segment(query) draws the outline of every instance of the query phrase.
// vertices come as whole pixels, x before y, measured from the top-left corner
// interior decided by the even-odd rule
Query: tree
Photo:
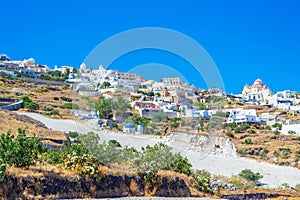
[[[125,118],[124,117],[126,116],[126,112],[130,107],[129,101],[124,98],[120,96],[118,97],[117,98],[117,99],[112,101],[112,111],[115,119]]]
[[[127,123],[132,123],[136,125],[136,124],[141,123],[142,123],[142,124],[144,128],[144,132],[147,133],[147,127],[150,122],[150,120],[143,116],[137,115],[139,114],[135,114],[129,117],[124,121]]]
[[[85,146],[90,153],[94,154],[96,152],[98,145],[98,143],[100,139],[99,135],[98,135],[93,132],[89,132],[85,134],[80,134],[79,136],[79,140],[81,144]]]
[[[167,114],[163,113],[156,113],[158,114],[153,114],[152,119],[153,122],[163,122],[167,121],[168,118]]]
[[[204,110],[208,108],[207,107],[204,103],[200,102],[196,102],[194,105],[199,107],[200,110]]]
[[[109,97],[109,99],[105,99],[105,97],[104,96],[100,96],[95,104],[95,108],[99,113],[100,117],[107,118],[109,117],[109,115],[112,111],[112,101]]]
[[[147,92],[146,95],[150,97],[154,97],[155,96],[154,92]]]
[[[108,82],[106,81],[102,83],[100,87],[102,89],[108,88],[112,85]]]

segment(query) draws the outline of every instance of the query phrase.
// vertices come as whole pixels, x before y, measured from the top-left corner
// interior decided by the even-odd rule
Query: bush
[[[289,153],[291,153],[291,149],[289,148],[279,148],[279,151]]]
[[[55,109],[54,109],[49,113],[52,115],[60,115],[59,111]]]
[[[226,133],[226,137],[227,136],[231,138],[235,138],[234,134],[230,131],[227,131]]]
[[[2,164],[6,164],[13,165],[17,167],[28,167],[28,166],[36,164],[39,155],[44,151],[41,140],[34,137],[32,138],[26,138],[26,135],[25,130],[18,129],[18,134],[16,138],[8,132],[6,133],[8,134],[2,134],[0,137],[0,160],[2,160]]]
[[[191,169],[192,165],[191,165],[186,157],[185,158],[179,153],[176,154],[172,156],[172,160],[170,166],[166,168],[168,169],[176,172],[185,174],[189,176],[192,172]]]
[[[31,110],[37,110],[39,109],[39,105],[31,100],[28,96],[24,96],[22,99],[23,103],[22,102],[23,107],[28,109]]]
[[[253,144],[251,139],[250,138],[246,138],[243,143],[244,144]]]
[[[122,147],[120,143],[116,140],[109,140],[108,144],[115,147]]]
[[[268,125],[263,128],[267,130],[272,130],[271,126]]]
[[[167,121],[168,118],[167,114],[163,113],[156,113],[158,114],[153,114],[152,119],[153,122],[163,122]]]
[[[259,173],[258,172],[256,173],[253,172],[249,169],[245,169],[243,170],[237,175],[245,179],[246,180],[253,181],[257,181],[262,178],[264,177]]]
[[[237,126],[234,128],[234,132],[237,133],[241,133],[243,130],[243,128],[239,126]]]
[[[226,123],[225,126],[231,128],[233,131],[237,126],[238,125],[234,122],[232,123]]]
[[[210,185],[210,174],[207,172],[203,170],[198,170],[194,172],[192,176],[195,179],[197,183],[198,190],[204,192],[208,193],[212,192],[212,189]]]
[[[246,130],[250,128],[250,125],[247,123],[246,123],[241,126],[243,130]]]
[[[78,138],[79,134],[80,133],[73,131],[75,132],[69,131],[68,135],[69,137],[74,139]]]
[[[272,125],[273,128],[277,128],[278,130],[282,130],[282,124],[278,123],[276,123]]]
[[[295,131],[290,130],[289,129],[288,134],[293,135],[297,134],[296,133]]]
[[[79,109],[79,106],[77,104],[73,103],[69,103],[71,102],[67,103],[64,103],[64,105],[60,106],[60,108],[65,109]]]
[[[253,134],[255,134],[255,131],[253,129],[249,129],[248,132],[248,133]]]
[[[137,158],[133,160],[133,167],[136,171],[147,172],[156,172],[159,170],[170,170],[189,175],[191,175],[191,169],[192,165],[189,163],[187,158],[182,157],[180,153],[174,154],[171,153],[171,147],[167,146],[167,145],[162,143],[158,143],[153,146],[153,147],[148,145],[146,148],[142,148],[142,150],[139,154]]]

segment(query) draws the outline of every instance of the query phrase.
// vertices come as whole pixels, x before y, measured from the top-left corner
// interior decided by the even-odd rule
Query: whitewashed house
[[[237,110],[232,110],[229,114],[229,116],[226,122],[229,123],[259,123],[260,121],[256,113],[256,110],[254,109],[246,109],[248,110],[240,109],[235,109]]]
[[[200,109],[196,106],[191,106],[183,105],[185,106],[181,106],[180,108],[182,112],[182,115],[180,116],[187,118],[209,118],[211,117],[210,113],[206,110],[198,110]]]

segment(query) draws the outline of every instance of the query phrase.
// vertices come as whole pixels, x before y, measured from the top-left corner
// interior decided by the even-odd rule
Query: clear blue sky
[[[5,53],[13,59],[20,59],[34,57],[38,63],[47,65],[51,67],[55,65],[70,65],[78,67],[93,48],[97,46],[100,42],[113,35],[129,29],[141,27],[162,27],[172,29],[183,33],[194,39],[202,45],[210,55],[216,64],[223,78],[227,93],[239,93],[245,83],[251,84],[258,76],[274,91],[289,89],[300,91],[300,3],[294,0],[284,1],[268,0],[262,1],[258,0],[244,1],[217,0],[205,1],[198,0],[190,1],[162,0],[140,1],[118,1],[114,0],[106,1],[97,0],[75,1],[66,0],[36,1],[9,0],[1,2],[1,16],[0,53]],[[145,63],[144,57],[137,52],[136,56],[132,55],[115,62],[121,68],[126,65],[136,65]],[[172,57],[164,55],[158,56],[151,52],[147,51],[143,53],[153,54],[153,60],[148,58],[147,62],[155,62],[172,65]],[[200,82],[199,87],[206,87]],[[185,68],[189,70],[188,63]]]

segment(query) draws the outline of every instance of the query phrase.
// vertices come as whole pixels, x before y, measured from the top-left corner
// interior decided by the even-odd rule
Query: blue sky
[[[222,76],[227,92],[232,93],[240,93],[245,83],[252,84],[256,78],[260,78],[274,91],[289,89],[300,91],[299,77],[300,67],[300,3],[294,0],[286,1],[260,1],[256,0],[242,1],[219,0],[205,1],[198,0],[190,1],[162,0],[142,1],[118,1],[114,0],[106,1],[95,0],[77,1],[60,1],[56,0],[48,1],[23,1],[11,0],[1,2],[1,11],[0,53],[5,53],[14,59],[20,59],[34,57],[38,63],[47,65],[51,67],[55,65],[70,65],[78,67],[89,53],[95,47],[102,41],[116,34],[126,30],[142,27],[162,27],[175,30],[187,35],[195,40],[204,47],[216,64]],[[164,64],[169,66],[180,65],[186,72],[192,68],[188,63],[175,56],[171,56],[165,52],[148,51],[142,52],[134,52],[124,56],[114,62],[114,67],[124,71],[139,65],[151,62]],[[192,77],[188,77],[190,83],[195,83],[200,87],[206,87],[202,79],[196,80]]]

